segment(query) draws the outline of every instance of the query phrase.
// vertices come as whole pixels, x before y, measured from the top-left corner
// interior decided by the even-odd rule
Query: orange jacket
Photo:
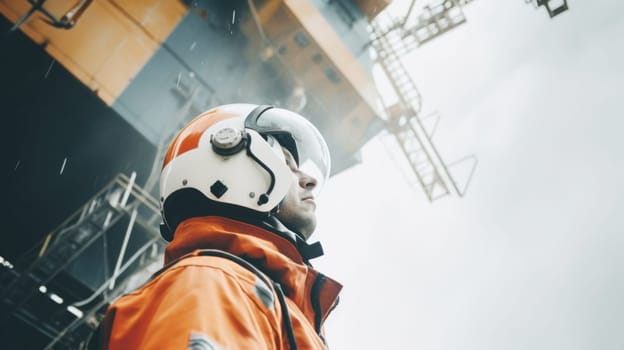
[[[317,272],[304,262],[294,244],[285,238],[252,225],[221,217],[201,217],[187,220],[179,225],[173,240],[166,249],[165,259],[166,267],[141,288],[118,299],[108,308],[104,329],[106,349],[290,349],[323,349],[322,324],[336,302],[341,285]]]

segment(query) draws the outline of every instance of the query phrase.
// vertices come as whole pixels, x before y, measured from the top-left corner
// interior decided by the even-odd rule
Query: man
[[[160,182],[163,238],[171,241],[165,252],[165,267],[141,288],[118,299],[108,309],[104,325],[105,349],[322,349],[326,347],[322,329],[323,321],[336,304],[341,285],[312,269],[309,260],[323,254],[320,245],[305,243],[316,227],[315,198],[329,174],[329,155],[325,142],[314,126],[296,113],[273,107],[236,104],[217,107],[200,115],[181,130],[172,143],[165,158]]]

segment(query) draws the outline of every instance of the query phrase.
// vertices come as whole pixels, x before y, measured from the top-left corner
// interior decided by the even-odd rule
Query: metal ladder
[[[466,190],[460,190],[432,141],[433,131],[427,130],[421,118],[422,101],[421,96],[414,82],[400,59],[400,52],[406,52],[410,49],[404,41],[389,38],[390,33],[395,32],[397,28],[396,22],[376,21],[371,22],[371,28],[374,39],[372,43],[378,55],[377,59],[391,84],[398,98],[398,102],[394,105],[385,107],[388,115],[387,130],[394,136],[423,190],[430,201],[449,195],[453,192],[462,197]]]

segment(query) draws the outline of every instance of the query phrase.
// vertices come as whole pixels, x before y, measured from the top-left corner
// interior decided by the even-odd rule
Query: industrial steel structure
[[[433,143],[433,134],[435,128],[428,130],[423,123],[421,94],[402,61],[402,56],[415,48],[467,22],[461,7],[472,0],[445,0],[428,4],[422,10],[414,23],[410,21],[415,1],[411,2],[407,13],[401,18],[395,18],[389,13],[382,14],[371,22],[371,43],[377,55],[377,59],[393,89],[397,102],[390,106],[384,106],[386,117],[386,131],[393,135],[409,164],[414,175],[430,202],[453,193],[460,197],[464,195],[477,164],[477,159],[473,154],[464,158],[459,162],[469,161],[471,166],[468,177],[463,185],[458,185],[444,160]]]

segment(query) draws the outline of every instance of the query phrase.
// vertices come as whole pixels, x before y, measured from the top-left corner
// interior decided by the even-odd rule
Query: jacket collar
[[[294,301],[309,319],[311,324],[318,324],[318,320],[323,321],[336,303],[338,298],[338,294],[342,287],[339,283],[323,275],[312,268],[302,256],[292,240],[262,228],[246,223],[227,218],[214,216],[208,216],[189,219],[181,223],[176,230],[174,238],[167,247],[165,253],[165,264],[194,251],[198,249],[215,249],[222,250],[240,257],[251,263],[281,285],[287,297]]]

